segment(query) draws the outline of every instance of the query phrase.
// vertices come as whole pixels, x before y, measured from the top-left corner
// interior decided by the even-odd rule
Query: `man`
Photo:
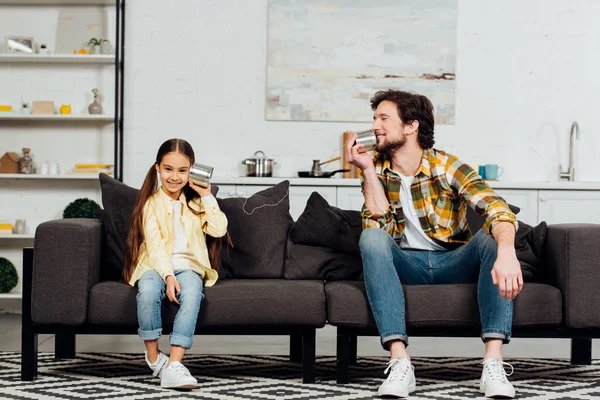
[[[478,301],[482,326],[481,337],[485,344],[480,389],[487,396],[514,397],[515,391],[503,367],[502,345],[510,341],[512,322],[512,300],[522,291],[523,281],[520,265],[516,257],[514,242],[517,220],[505,201],[492,190],[471,167],[450,154],[434,149],[434,121],[432,104],[428,97],[396,90],[378,91],[370,101],[374,114],[372,128],[377,138],[375,157],[361,151],[362,144],[354,144],[357,135],[352,132],[346,145],[348,161],[360,169],[362,189],[365,201],[362,211],[363,227],[359,245],[364,268],[364,276],[367,295],[380,334],[382,346],[392,354],[385,373],[390,373],[377,392],[382,396],[407,397],[416,387],[415,375],[406,348],[408,344],[405,322],[405,301],[402,285],[425,284],[478,283]],[[484,228],[473,237],[466,222],[466,209],[469,205],[486,218]]]

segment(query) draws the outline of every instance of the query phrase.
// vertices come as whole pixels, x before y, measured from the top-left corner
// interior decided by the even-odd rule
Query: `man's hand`
[[[201,186],[196,184],[191,179],[187,182],[189,182],[189,186],[194,190],[202,197],[208,196],[212,194],[210,184],[209,186],[205,188]]]
[[[521,291],[523,287],[523,278],[520,265],[513,248],[512,252],[510,249],[504,250],[498,249],[497,257],[492,269],[491,273],[494,285],[498,286],[499,288],[501,298],[508,300],[514,299]]]
[[[367,152],[363,153],[359,153],[359,149],[364,146],[361,144],[354,145],[355,140],[356,142],[357,137],[356,133],[350,131],[350,134],[346,146],[347,161],[351,164],[359,168],[363,171],[374,166],[372,158]]]
[[[180,294],[181,290],[179,284],[175,277],[173,275],[169,275],[166,279],[166,283],[167,287],[166,290],[166,294],[169,300],[174,303],[179,304],[179,302],[177,299],[175,291]]]

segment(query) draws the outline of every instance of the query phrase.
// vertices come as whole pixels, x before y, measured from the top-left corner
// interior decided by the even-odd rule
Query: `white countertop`
[[[348,179],[332,177],[330,178],[308,178],[286,177],[213,177],[211,182],[216,185],[262,185],[267,186],[274,185],[284,180],[289,180],[291,185],[296,186],[331,186],[354,187],[360,186],[360,179]],[[496,181],[486,181],[490,186],[497,189],[544,190],[600,190],[600,182],[589,182],[577,181],[571,182],[567,181],[545,182],[518,182]]]

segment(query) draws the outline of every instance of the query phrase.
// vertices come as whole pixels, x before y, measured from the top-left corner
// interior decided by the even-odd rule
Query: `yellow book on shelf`
[[[14,227],[13,226],[12,224],[8,223],[0,223],[0,230],[6,229],[10,229],[12,231]]]
[[[92,169],[103,168],[107,168],[111,167],[111,165],[105,164],[75,164],[75,168],[78,169],[85,169],[89,168]]]
[[[12,106],[8,105],[0,105],[0,112],[12,112],[13,110]]]

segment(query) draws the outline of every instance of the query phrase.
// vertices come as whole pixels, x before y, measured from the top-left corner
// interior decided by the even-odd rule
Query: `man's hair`
[[[390,101],[396,104],[399,117],[403,123],[409,123],[415,120],[419,122],[418,133],[418,140],[420,147],[424,149],[433,147],[434,143],[434,125],[433,106],[430,100],[426,96],[393,89],[376,92],[370,101],[372,110],[375,111],[382,101]]]

